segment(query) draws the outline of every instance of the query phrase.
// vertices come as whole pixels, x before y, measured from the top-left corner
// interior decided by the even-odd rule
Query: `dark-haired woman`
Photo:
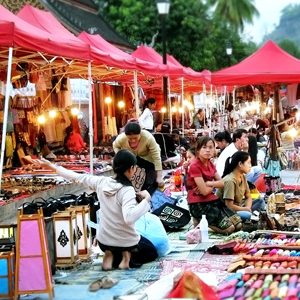
[[[144,102],[143,111],[141,115],[138,120],[140,125],[142,129],[145,129],[151,132],[153,132],[154,126],[154,118],[152,112],[152,111],[155,107],[156,103],[156,100],[153,98],[149,98]]]
[[[116,153],[122,149],[126,149],[133,153],[137,158],[138,162],[137,163],[140,168],[144,170],[142,174],[139,169],[134,179],[135,183],[134,185],[137,190],[143,189],[147,190],[151,194],[156,190],[157,186],[163,186],[162,171],[161,152],[160,148],[152,134],[146,130],[142,130],[140,125],[136,122],[131,122],[126,124],[125,128],[123,133],[119,134],[113,143],[113,148]],[[144,181],[140,181],[141,185],[139,187],[138,177],[142,177],[145,176]]]
[[[264,209],[264,203],[263,199],[258,199],[253,202],[250,192],[246,177],[246,174],[250,172],[251,168],[251,158],[249,153],[242,151],[238,151],[226,160],[223,176],[224,187],[219,189],[218,196],[224,201],[226,206],[230,209],[234,211],[244,220],[250,219],[253,211],[257,210],[258,211]]]
[[[97,237],[100,247],[104,254],[102,266],[103,270],[111,270],[114,266],[123,269],[140,266],[144,263],[152,261],[157,258],[157,251],[151,242],[136,232],[134,223],[150,209],[149,201],[152,199],[147,191],[141,191],[137,195],[130,181],[136,169],[136,158],[129,150],[121,150],[115,156],[113,162],[113,168],[115,176],[111,177],[80,174],[55,165],[46,160],[37,160],[40,164],[54,170],[63,177],[83,184],[96,192],[100,203],[100,222]]]
[[[211,161],[215,151],[215,145],[213,139],[207,136],[201,136],[198,140],[196,147],[196,156],[191,162],[188,171],[187,181],[186,185],[188,193],[187,196],[190,212],[193,218],[194,226],[195,226],[200,222],[202,215],[206,215],[209,227],[215,231],[221,233],[230,233],[241,228],[241,220],[234,212],[227,208],[214,192],[215,188],[223,187],[223,182],[218,174],[214,165]]]

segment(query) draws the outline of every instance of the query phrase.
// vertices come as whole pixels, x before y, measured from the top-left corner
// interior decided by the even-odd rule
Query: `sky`
[[[249,25],[247,24],[244,31],[243,36],[248,40],[252,40],[257,43],[260,43],[266,33],[270,33],[279,23],[281,12],[281,10],[289,4],[300,4],[300,0],[255,0],[254,2],[256,7],[260,14],[260,16],[254,18],[253,24]]]

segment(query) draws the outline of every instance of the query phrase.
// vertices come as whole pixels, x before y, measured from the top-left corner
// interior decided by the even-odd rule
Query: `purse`
[[[166,230],[172,231],[177,230],[183,227],[189,223],[191,219],[190,215],[189,210],[183,208],[170,203],[164,203],[162,206],[152,212],[154,214],[158,216],[163,224]]]

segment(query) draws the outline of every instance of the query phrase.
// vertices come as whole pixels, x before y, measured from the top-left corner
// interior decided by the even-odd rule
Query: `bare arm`
[[[194,179],[197,186],[197,189],[201,195],[205,196],[211,193],[212,193],[213,189],[213,188],[208,186],[206,182],[204,181],[202,177],[195,177]]]
[[[207,181],[206,183],[208,187],[217,188],[222,188],[224,187],[224,183],[218,173],[216,173],[214,177],[215,180],[213,181]]]

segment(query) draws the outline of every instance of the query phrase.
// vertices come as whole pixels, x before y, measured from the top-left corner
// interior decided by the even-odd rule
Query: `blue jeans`
[[[259,199],[254,200],[251,208],[252,211],[260,211],[265,209],[265,203],[263,199],[259,198]],[[237,211],[236,213],[240,216],[242,220],[249,220],[251,217],[252,213],[248,211]]]
[[[258,179],[262,173],[262,168],[259,166],[252,166],[250,172],[246,174],[247,181],[248,181],[254,184],[255,184],[255,183]]]

